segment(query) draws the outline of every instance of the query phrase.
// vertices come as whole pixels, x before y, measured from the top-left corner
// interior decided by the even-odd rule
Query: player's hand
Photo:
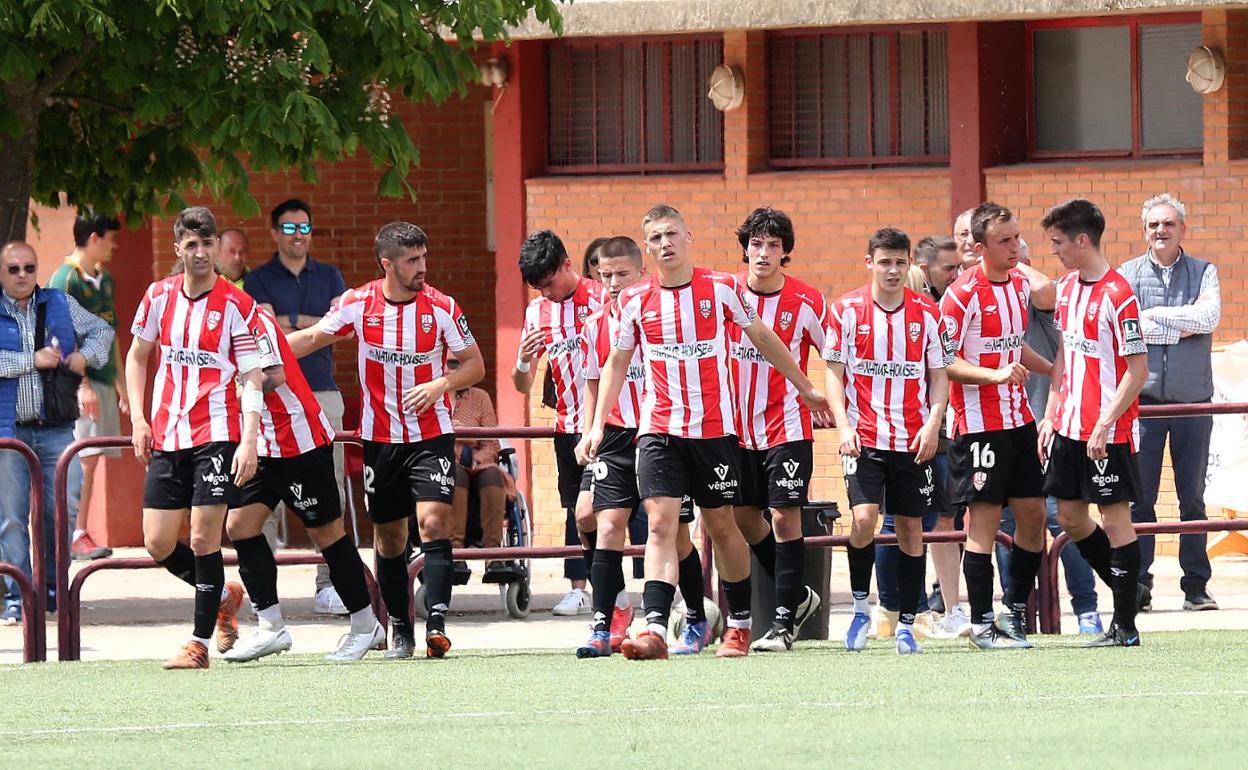
[[[861,448],[860,439],[856,431],[847,426],[843,426],[840,430],[840,440],[839,453],[844,456],[859,457],[861,453]]]
[[[403,392],[402,402],[404,410],[413,415],[418,415],[430,407],[445,394],[445,390],[438,381],[419,384]]]
[[[153,439],[150,427],[146,421],[140,418],[134,421],[132,425],[132,444],[136,456],[145,467],[149,464],[151,458]]]
[[[34,352],[34,364],[37,369],[53,369],[59,366],[61,362],[61,355],[59,349],[48,346]]]
[[[812,417],[815,428],[832,428],[836,427],[834,419],[830,412],[812,412]]]
[[[924,425],[917,436],[911,439],[909,446],[910,451],[915,452],[915,464],[922,464],[933,458],[939,445],[940,422],[931,422]]]
[[[1107,442],[1110,425],[1101,423],[1099,420],[1094,426],[1087,442],[1087,454],[1089,458],[1095,460],[1108,458]]]
[[[78,399],[80,411],[82,416],[92,421],[96,421],[99,416],[99,399],[93,387],[84,379],[83,386],[78,389]]]
[[[75,351],[67,356],[64,360],[66,367],[79,376],[85,376],[87,369],[87,361],[85,357],[81,352]]]
[[[121,416],[128,416],[130,411],[127,394],[122,383],[119,382],[115,384],[115,388],[118,401],[118,408]]]
[[[1018,362],[1013,362],[996,370],[996,384],[1001,385],[1005,384],[1020,385],[1024,383],[1029,374],[1027,368]]]
[[[1049,456],[1049,449],[1051,445],[1054,433],[1052,425],[1048,419],[1042,419],[1038,425],[1038,430],[1037,453],[1042,466],[1048,462]]]
[[[831,405],[827,398],[823,393],[812,386],[809,390],[802,393],[801,398],[804,404],[811,410],[812,414],[821,416],[821,419],[830,420]]]
[[[597,461],[597,454],[603,439],[603,429],[595,427],[585,433],[575,448],[575,454],[578,464],[584,466]]]
[[[255,444],[241,445],[235,450],[231,466],[231,472],[234,477],[234,482],[236,486],[240,487],[248,481],[255,475],[257,468],[257,452]]]
[[[546,346],[544,336],[544,332],[538,328],[529,328],[522,336],[520,344],[519,360],[525,363],[529,363],[540,356]]]

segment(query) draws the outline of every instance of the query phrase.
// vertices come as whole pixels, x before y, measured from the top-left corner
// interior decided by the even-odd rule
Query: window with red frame
[[[1031,140],[1033,157],[1137,157],[1149,155],[1199,153],[1203,145],[1202,99],[1185,81],[1187,55],[1202,42],[1199,14],[1144,17],[1065,20],[1030,23],[1028,38],[1031,68]]]
[[[770,157],[773,166],[866,166],[911,163],[946,163],[949,154],[947,33],[942,27],[911,28],[865,31],[776,32],[769,37],[768,48],[770,107]]]
[[[715,37],[596,41],[568,40],[551,43],[548,56],[548,168],[555,173],[576,173],[717,170],[723,166],[723,117],[706,96],[710,74],[722,61],[722,40]]]

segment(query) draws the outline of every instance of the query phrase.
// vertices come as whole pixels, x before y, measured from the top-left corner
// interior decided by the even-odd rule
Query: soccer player
[[[1059,522],[1100,577],[1112,588],[1114,612],[1110,627],[1087,647],[1136,646],[1141,642],[1135,623],[1141,554],[1130,516],[1129,502],[1139,498],[1140,484],[1137,457],[1139,436],[1138,395],[1147,379],[1147,349],[1141,330],[1137,300],[1126,280],[1111,267],[1099,249],[1106,222],[1099,208],[1087,200],[1073,199],[1050,209],[1042,222],[1054,254],[1075,269],[1058,282],[1055,323],[1061,333],[1053,368],[1050,397],[1038,435],[1040,460],[1047,465],[1044,492],[1057,498]],[[1097,503],[1103,528],[1089,516],[1089,503]]]
[[[775,583],[775,612],[770,629],[750,647],[756,651],[790,651],[802,623],[819,609],[820,597],[805,585],[803,573],[805,549],[802,527],[802,508],[808,501],[808,489],[813,470],[813,424],[810,411],[803,403],[795,386],[784,379],[737,326],[730,326],[732,384],[737,397],[738,436],[741,446],[741,503],[735,507],[736,523],[761,565]],[[811,347],[818,357],[824,344],[827,319],[826,301],[818,289],[785,273],[796,239],[790,218],[772,207],[753,210],[736,231],[748,270],[736,276],[742,299],[777,336],[804,372]],[[771,523],[762,515],[765,507],[771,510]]]
[[[514,386],[522,393],[528,393],[533,381],[532,365],[544,353],[548,358],[556,394],[556,410],[554,446],[560,503],[566,512],[565,542],[570,545],[581,542],[583,560],[565,560],[565,577],[571,581],[571,590],[561,598],[552,611],[555,615],[577,615],[591,612],[590,599],[584,589],[596,542],[596,525],[592,507],[591,478],[577,461],[575,450],[587,419],[583,406],[585,383],[580,339],[585,319],[609,302],[608,294],[600,283],[577,273],[560,238],[550,230],[539,230],[529,235],[521,247],[519,266],[524,282],[541,293],[526,308],[524,327],[516,362],[511,374]]]
[[[282,618],[277,589],[277,563],[262,528],[280,501],[297,514],[328,567],[330,579],[351,616],[350,630],[328,659],[334,661],[358,660],[386,642],[386,634],[373,612],[362,560],[343,527],[341,502],[334,468],[333,427],[316,398],[275,319],[261,307],[257,319],[271,345],[279,352],[280,370],[266,370],[265,405],[259,428],[257,473],[240,488],[238,504],[227,515],[226,530],[238,554],[240,575],[258,617],[258,626],[252,638],[224,655],[232,662],[248,661],[291,649],[292,640]]]
[[[218,245],[216,221],[208,208],[194,207],[183,210],[174,222],[175,252],[183,272],[149,285],[137,310],[125,370],[135,454],[147,467],[144,495],[143,525],[145,545],[152,558],[195,589],[194,631],[177,656],[165,663],[165,669],[206,669],[209,665],[207,644],[216,622],[218,652],[227,652],[238,638],[237,614],[244,592],[238,582],[226,585],[220,539],[228,505],[237,487],[247,482],[256,471],[258,430],[263,402],[262,385],[263,369],[279,364],[256,321],[256,303],[213,270]],[[143,415],[150,352],[159,348],[161,360],[153,389],[151,425]],[[177,540],[189,514],[190,546]],[[234,379],[242,380],[241,395]]]
[[[638,430],[637,469],[640,496],[646,507],[650,529],[646,550],[646,581],[643,596],[647,630],[623,643],[622,652],[628,659],[663,659],[669,655],[665,635],[678,575],[677,527],[682,499],[688,493],[702,510],[703,522],[712,537],[729,610],[728,626],[717,656],[738,658],[748,654],[751,598],[749,549],[733,518],[740,472],[728,362],[728,324],[740,325],[767,361],[796,386],[807,406],[818,412],[828,409],[828,401],[807,379],[786,347],[742,300],[731,275],[695,267],[688,253],[692,235],[680,214],[668,205],[653,207],[642,220],[646,247],[656,261],[656,276],[629,287],[620,296],[620,329],[602,372],[594,418],[582,454],[595,461],[602,445],[607,415],[620,396],[635,349],[641,346],[648,377]]]
[[[1037,288],[1017,267],[1021,252],[1020,227],[1010,210],[989,201],[972,210],[971,234],[978,261],[960,274],[944,293],[940,304],[946,334],[956,355],[947,370],[954,418],[949,431],[952,441],[949,451],[954,506],[968,506],[969,518],[963,566],[971,612],[971,644],[980,649],[1031,647],[1025,637],[1025,608],[1042,559],[1045,521],[1044,474],[1031,449],[1038,435],[1024,386],[1029,370],[1047,374],[1051,365],[1024,344],[1030,294]],[[994,624],[992,555],[1003,506],[1008,502],[1015,515],[1016,529],[1009,561],[1009,589],[1004,599],[1006,614]]]
[[[828,393],[840,438],[839,446],[853,516],[848,554],[854,613],[845,641],[847,649],[858,652],[866,647],[869,626],[868,597],[875,557],[874,538],[882,500],[886,497],[895,522],[900,552],[898,561],[899,623],[895,636],[898,654],[921,653],[912,631],[923,581],[925,553],[922,538],[922,516],[943,503],[933,464],[948,395],[946,367],[951,359],[936,306],[928,297],[903,286],[910,262],[910,240],[904,232],[891,227],[878,230],[869,241],[866,263],[871,275],[870,283],[841,297],[831,308],[823,355],[828,367]]]
[[[481,381],[485,367],[467,320],[456,301],[426,283],[428,238],[418,226],[405,222],[392,222],[378,229],[373,252],[384,277],[348,291],[314,326],[293,333],[287,338],[296,359],[354,334],[358,340],[358,375],[363,388],[360,433],[363,442],[365,495],[369,518],[373,522],[379,585],[394,631],[387,659],[411,659],[415,648],[410,607],[410,583],[407,570],[408,520],[414,504],[425,563],[424,569],[427,607],[426,658],[443,658],[452,646],[444,627],[452,590],[451,505],[455,483],[454,435],[450,415],[451,393]],[[460,360],[460,367],[449,372],[445,365],[449,349]]]

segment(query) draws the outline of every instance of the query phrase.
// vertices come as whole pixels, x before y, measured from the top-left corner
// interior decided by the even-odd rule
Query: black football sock
[[[971,613],[970,621],[974,624],[989,624],[993,622],[994,615],[992,598],[993,590],[993,574],[991,556],[966,550],[963,559],[963,569],[966,582],[966,591]]]
[[[1111,585],[1113,594],[1113,622],[1125,631],[1136,632],[1135,620],[1138,609],[1137,595],[1141,560],[1141,554],[1138,541],[1133,541],[1126,545],[1111,549],[1111,570],[1114,581]]]
[[[194,551],[185,543],[178,541],[172,552],[158,563],[174,576],[193,587],[196,585],[195,574],[196,565]]]
[[[592,627],[595,632],[609,630],[615,602],[615,598],[624,585],[624,579],[622,567],[623,555],[621,551],[603,549],[595,549],[590,572],[590,578],[593,589],[592,601],[593,615]]]
[[[344,536],[321,551],[329,570],[331,582],[347,610],[353,614],[372,604],[364,572],[364,565],[358,551],[348,536]]]
[[[721,581],[728,607],[727,627],[750,629],[751,622],[751,580],[748,575],[744,580],[732,582]]]
[[[686,605],[686,619],[689,624],[706,621],[705,606],[705,585],[703,569],[698,550],[695,546],[688,555],[679,562],[678,581],[681,593]]]
[[[262,535],[233,541],[238,557],[238,567],[241,580],[256,611],[263,610],[278,604],[277,577],[278,569],[273,553],[266,538]]]
[[[1015,543],[1011,549],[1009,568],[1009,591],[1005,598],[1005,604],[1014,612],[1024,612],[1041,566],[1042,553],[1030,551],[1022,548]]]
[[[452,543],[448,538],[422,543],[421,550],[424,556],[425,596],[427,615],[426,627],[427,631],[445,632],[445,618],[451,599],[453,579]]]
[[[196,638],[209,640],[213,636],[225,581],[222,552],[218,551],[209,554],[194,557],[195,572],[194,629],[193,633]]]
[[[773,532],[769,529],[765,537],[757,543],[749,545],[760,566],[771,580],[775,581],[777,550],[777,542]]]
[[[899,616],[900,624],[913,625],[918,609],[920,595],[923,589],[926,555],[911,556],[899,550],[898,557],[897,573]]]
[[[385,603],[394,635],[412,638],[411,596],[408,576],[406,555],[401,553],[393,557],[376,556],[378,585]]]
[[[869,597],[871,577],[875,560],[875,545],[874,538],[863,547],[857,547],[851,544],[848,547],[848,557],[851,593],[854,601],[854,613],[866,613],[869,609],[867,602]]]
[[[596,546],[597,533],[596,530],[591,532],[585,532],[579,533],[584,540],[582,547],[582,553],[585,565],[588,569],[592,568]]]
[[[773,625],[788,630],[793,630],[798,606],[805,597],[805,587],[803,577],[805,546],[804,537],[792,541],[777,543],[775,554],[775,596],[776,606]]]
[[[647,580],[644,585],[643,592],[643,607],[648,630],[653,631],[661,636],[666,637],[667,625],[676,588],[674,585],[659,580]]]
[[[1074,542],[1082,556],[1106,585],[1112,588],[1114,584],[1114,579],[1110,569],[1111,563],[1111,547],[1108,537],[1103,528],[1096,526],[1092,533],[1083,539]]]

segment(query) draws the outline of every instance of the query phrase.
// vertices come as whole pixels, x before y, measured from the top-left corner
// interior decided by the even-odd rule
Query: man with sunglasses
[[[291,199],[278,204],[270,214],[270,231],[276,250],[271,261],[245,274],[243,289],[275,317],[282,332],[287,334],[313,326],[325,315],[333,301],[344,293],[347,287],[340,271],[334,265],[312,259],[309,254],[313,231],[311,207],[301,199]],[[326,347],[300,358],[299,365],[322,410],[336,431],[341,431],[344,409],[343,398],[333,378],[333,351]],[[329,614],[347,614],[346,608],[332,586],[328,568],[321,564],[316,573],[316,611]],[[334,450],[334,468],[340,490],[343,482],[343,449],[337,444]]]
[[[37,285],[37,256],[30,244],[13,241],[0,250],[0,437],[16,438],[34,450],[42,465],[46,576],[51,587],[55,572],[53,525],[53,475],[58,458],[73,439],[78,414],[76,381],[67,392],[56,379],[80,380],[89,367],[102,368],[108,361],[115,333],[108,323],[83,308],[73,297],[60,290],[41,288]],[[27,577],[32,577],[29,534],[30,472],[25,460],[14,451],[0,451],[0,560],[17,565]],[[0,625],[14,625],[21,622],[21,598],[15,583],[7,579]]]

